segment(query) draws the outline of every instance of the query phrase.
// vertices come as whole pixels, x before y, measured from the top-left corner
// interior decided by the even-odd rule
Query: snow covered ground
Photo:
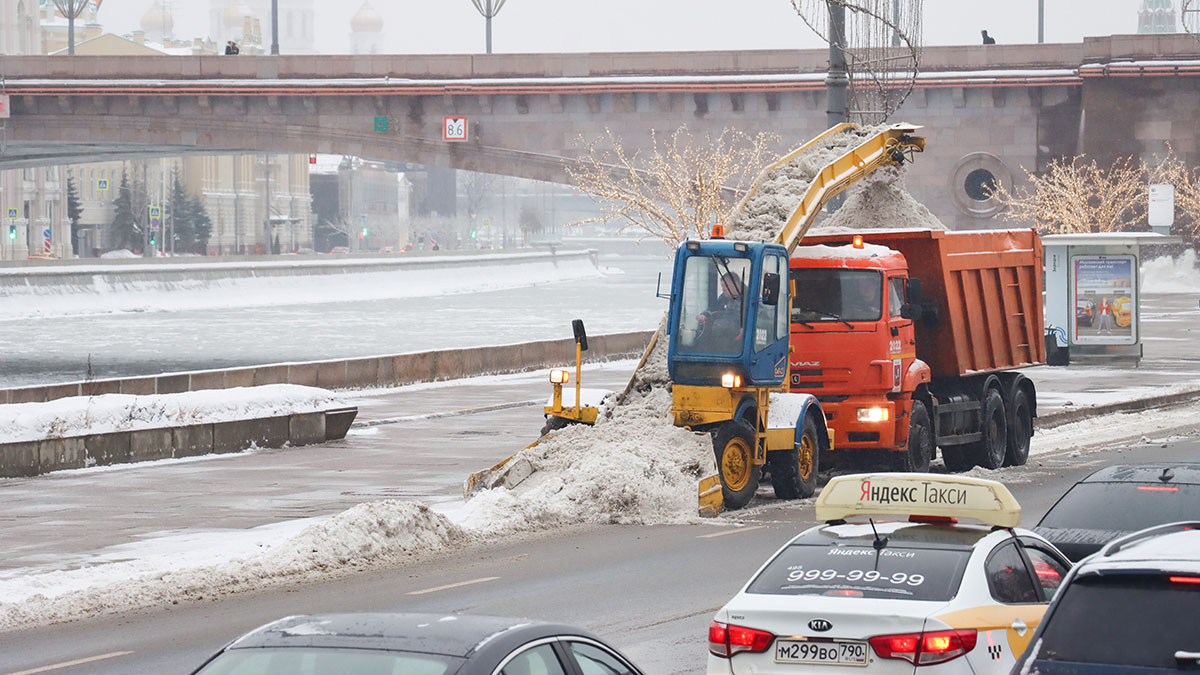
[[[327,390],[297,385],[276,384],[271,385],[141,396],[117,394],[71,397],[45,402],[0,405],[0,442],[16,442],[115,432],[222,422],[320,411],[342,406],[341,399]]]

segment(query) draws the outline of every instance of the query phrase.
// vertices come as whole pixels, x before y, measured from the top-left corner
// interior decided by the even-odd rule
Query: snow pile
[[[880,127],[864,127],[832,135],[821,143],[798,155],[789,162],[766,172],[760,179],[754,191],[730,220],[727,238],[755,241],[774,241],[799,205],[813,179],[824,166],[862,142],[867,137],[879,131]]]
[[[946,230],[946,226],[927,208],[908,193],[904,186],[905,166],[887,166],[879,169],[860,180],[849,193],[843,205],[813,229],[815,234],[818,229],[823,233],[872,229],[912,228]]]
[[[341,402],[327,390],[298,385],[276,384],[250,387],[141,396],[117,394],[71,397],[45,402],[0,405],[0,442],[17,442],[135,430],[201,424],[320,411],[341,406]]]
[[[472,535],[421,503],[387,500],[359,505],[312,526],[258,555],[201,567],[158,572],[54,594],[49,583],[46,592],[17,597],[0,597],[0,628],[9,629],[69,620],[138,607],[163,606],[220,595],[253,590],[279,583],[298,583],[384,561],[393,563],[431,551],[443,550],[473,541]],[[90,574],[87,569],[76,572]]]
[[[1200,293],[1200,270],[1197,266],[1196,254],[1194,250],[1188,249],[1180,256],[1175,258],[1164,256],[1144,262],[1141,267],[1141,291],[1147,293],[1181,294],[1186,293]]]
[[[98,257],[105,259],[124,259],[139,258],[143,257],[125,249],[119,249],[117,250],[109,251],[102,254]]]
[[[544,529],[580,522],[638,524],[691,522],[696,519],[698,479],[716,472],[710,436],[675,427],[671,415],[672,398],[666,366],[666,337],[660,328],[659,338],[644,367],[636,372],[634,388],[623,402],[611,408],[593,427],[575,424],[551,433],[536,445],[515,455],[509,466],[527,461],[534,473],[512,490],[500,488],[484,491],[467,504],[462,524],[490,534],[518,529]]]

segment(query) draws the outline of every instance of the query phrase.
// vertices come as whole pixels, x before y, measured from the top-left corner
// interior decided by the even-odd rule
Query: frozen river
[[[490,345],[569,337],[571,319],[582,318],[591,334],[653,329],[666,308],[666,301],[655,297],[658,273],[668,280],[670,273],[666,247],[657,244],[608,246],[600,240],[588,240],[579,246],[599,249],[600,274],[589,278],[478,292],[357,301],[352,292],[338,302],[247,307],[231,292],[224,306],[179,311],[105,312],[0,320],[0,387],[84,380],[90,364],[92,377],[115,377],[293,361],[303,361]],[[471,274],[469,267],[447,274]]]

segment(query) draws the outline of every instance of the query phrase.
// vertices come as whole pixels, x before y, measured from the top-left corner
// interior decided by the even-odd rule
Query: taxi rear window
[[[926,548],[908,548],[891,545],[879,551],[870,546],[800,545],[788,546],[763,569],[747,588],[748,593],[780,595],[812,595],[940,601],[950,600],[954,597],[970,554],[969,550]]]
[[[1071,528],[1132,531],[1158,524],[1192,519],[1200,509],[1200,486],[1185,484],[1171,485],[1124,482],[1106,483],[1079,483],[1070,489],[1039,523],[1040,527]]]

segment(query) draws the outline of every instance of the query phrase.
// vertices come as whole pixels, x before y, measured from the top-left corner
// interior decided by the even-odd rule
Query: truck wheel
[[[1030,442],[1033,432],[1033,414],[1028,395],[1024,389],[1017,389],[1012,402],[1012,412],[1009,424],[1007,450],[1004,465],[1009,466],[1020,466],[1025,464],[1028,458],[1030,449]]]
[[[805,416],[799,448],[791,450],[780,450],[767,453],[768,465],[775,496],[780,499],[798,499],[811,497],[815,493],[817,478],[820,446],[815,423],[811,417]]]
[[[760,474],[760,468],[754,464],[754,451],[756,442],[754,430],[746,423],[739,421],[731,421],[722,424],[715,434],[713,441],[717,467],[722,486],[724,505],[727,510],[736,510],[742,508],[748,504],[757,490]]]
[[[964,445],[940,449],[942,457],[947,470],[956,473],[966,471],[973,468],[974,464],[971,459],[972,455]]]
[[[1004,463],[1007,451],[1008,421],[1001,393],[995,389],[990,389],[985,395],[982,406],[981,423],[982,440],[971,445],[974,463],[984,468],[992,470],[1000,468]]]
[[[934,440],[928,412],[923,402],[914,401],[910,417],[910,423],[907,449],[902,452],[892,452],[893,466],[896,471],[913,472],[928,472],[934,452]]]

